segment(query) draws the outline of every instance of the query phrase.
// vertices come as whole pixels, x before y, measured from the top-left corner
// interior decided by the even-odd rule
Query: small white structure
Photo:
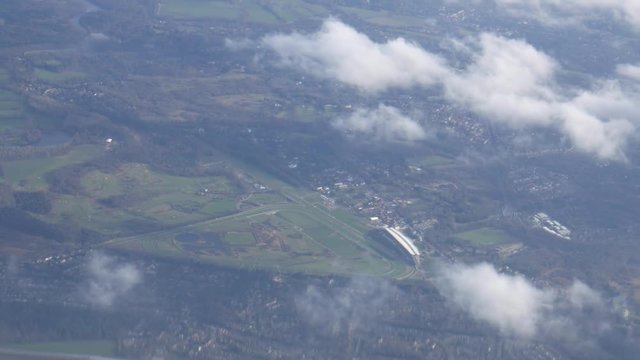
[[[420,252],[418,248],[414,245],[413,241],[397,229],[387,226],[384,227],[385,231],[390,234],[394,240],[398,242],[401,246],[413,259],[415,265],[419,265],[420,261]]]
[[[567,240],[571,240],[571,232],[568,228],[557,221],[552,219],[546,213],[540,212],[531,217],[534,225],[534,226],[538,227],[551,234],[562,239]]]

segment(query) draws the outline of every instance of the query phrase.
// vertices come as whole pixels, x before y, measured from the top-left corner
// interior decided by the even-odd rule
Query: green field
[[[98,156],[102,151],[101,147],[90,145],[84,145],[75,148],[63,155],[51,157],[44,157],[33,159],[3,162],[4,177],[0,179],[5,182],[12,184],[15,188],[25,190],[45,190],[47,186],[44,176],[47,172],[64,166],[82,163]]]
[[[345,13],[350,15],[355,16],[364,21],[375,25],[404,28],[410,26],[416,27],[423,26],[427,23],[424,18],[400,15],[384,10],[378,10],[378,11],[346,6],[339,6],[339,9]]]
[[[277,18],[271,13],[267,11],[255,1],[250,0],[241,2],[233,3],[222,1],[182,0],[163,0],[159,6],[159,15],[162,16],[178,18],[208,18],[235,21],[245,21],[269,24],[275,24],[279,22]]]
[[[265,24],[276,24],[284,22],[291,22],[304,19],[321,18],[328,16],[330,11],[319,5],[310,4],[300,0],[249,0],[232,2],[207,0],[161,0],[158,12],[160,16],[176,18],[195,19],[207,18],[234,21],[241,21]]]
[[[239,213],[174,229],[107,241],[104,246],[159,255],[245,268],[275,268],[285,271],[296,271],[320,274],[341,273],[362,273],[387,276],[405,276],[410,269],[405,265],[385,259],[370,248],[363,233],[341,222],[330,214],[315,207],[298,204],[272,204],[258,207]]]
[[[433,167],[449,165],[455,161],[453,159],[439,155],[429,155],[410,159],[409,162],[411,165],[425,167]]]
[[[108,357],[115,355],[116,347],[114,342],[103,340],[98,340],[94,341],[75,341],[53,342],[32,343],[18,344],[10,344],[3,346],[3,348],[15,350],[39,352],[45,353],[62,354],[87,355]]]
[[[4,69],[0,69],[0,84],[5,83],[9,80],[9,73]]]
[[[82,194],[68,195],[57,194],[53,196],[53,208],[50,214],[40,217],[45,221],[56,223],[64,222],[92,229],[107,235],[116,236],[130,232],[131,221],[138,224],[145,223],[151,226],[176,225],[205,220],[236,212],[236,189],[227,178],[221,176],[205,177],[186,177],[174,176],[153,171],[143,164],[133,163],[126,163],[109,173],[97,170],[86,173],[81,180]]]
[[[286,22],[289,22],[307,19],[322,18],[329,16],[330,12],[322,6],[315,4],[311,4],[301,0],[272,0],[267,2],[267,5],[271,11],[277,14],[278,18]]]
[[[18,95],[9,91],[3,90],[0,89],[0,130],[17,126],[21,124],[23,111],[22,101]],[[2,82],[2,72],[0,72],[0,82]]]
[[[55,72],[39,68],[34,69],[34,76],[41,80],[53,83],[56,83],[68,81],[80,79],[84,78],[86,76],[84,73],[75,71],[67,71]]]
[[[91,229],[112,236],[120,236],[135,230],[137,224],[146,224],[153,227],[182,224],[200,221],[230,214],[236,212],[237,195],[238,189],[224,176],[198,177],[182,177],[165,174],[150,170],[146,165],[135,163],[124,163],[112,171],[93,170],[78,179],[80,186],[75,194],[66,194],[50,193],[52,208],[50,213],[37,215],[41,220],[56,224],[63,223]],[[31,191],[47,191],[49,187],[46,180],[47,173],[66,166],[75,165],[90,161],[104,153],[101,146],[84,145],[74,148],[64,155],[24,160],[3,162],[4,176],[0,178],[0,182],[11,185],[14,190]]]
[[[456,238],[468,242],[474,246],[482,247],[486,247],[498,245],[508,243],[514,240],[505,232],[501,230],[490,228],[480,228],[478,229],[472,230],[458,233],[453,236]]]
[[[247,268],[264,268],[327,274],[336,273],[349,274],[358,273],[394,277],[404,277],[413,272],[413,268],[385,257],[372,247],[366,235],[371,229],[367,224],[344,209],[326,209],[316,193],[294,187],[269,175],[219,155],[250,185],[257,183],[264,185],[263,189],[238,185],[238,179],[225,176],[183,177],[159,172],[142,163],[120,163],[104,168],[78,167],[67,174],[75,180],[73,193],[47,193],[52,205],[49,213],[32,215],[45,222],[92,230],[113,238],[102,245],[147,254]],[[8,183],[16,190],[49,190],[46,174],[62,167],[89,162],[100,156],[107,163],[109,154],[100,146],[83,145],[74,148],[64,155],[3,163],[4,176],[1,181]],[[64,179],[64,170],[56,175]]]
[[[229,232],[224,235],[223,241],[231,245],[238,246],[251,246],[255,244],[255,239],[252,233],[247,231],[241,232]]]

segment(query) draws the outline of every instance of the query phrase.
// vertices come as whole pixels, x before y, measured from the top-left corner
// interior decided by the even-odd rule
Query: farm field
[[[455,238],[469,242],[472,246],[485,247],[499,245],[507,243],[514,241],[508,234],[501,230],[490,228],[480,228],[478,229],[462,232],[455,234]]]
[[[110,172],[95,170],[84,175],[81,180],[83,194],[71,195],[54,194],[53,199],[53,208],[50,214],[43,216],[43,220],[54,222],[72,222],[110,236],[119,236],[130,231],[128,227],[132,220],[136,224],[146,224],[151,227],[169,226],[183,224],[218,217],[236,212],[236,203],[237,189],[223,176],[203,177],[184,177],[168,175],[151,170],[144,164],[127,163]]]
[[[44,342],[17,344],[9,344],[2,346],[3,349],[30,352],[29,357],[24,358],[34,359],[38,357],[33,353],[42,353],[41,358],[44,359],[58,358],[55,354],[76,355],[86,355],[107,357],[115,355],[115,343],[108,341],[97,340],[95,341],[72,341],[50,342]]]
[[[434,154],[420,157],[413,158],[409,162],[416,166],[427,167],[436,167],[440,166],[451,165],[455,160],[439,155]]]
[[[230,3],[222,1],[168,0],[164,0],[160,3],[158,12],[160,16],[164,16],[176,18],[210,18],[233,21],[243,20],[253,22],[271,24],[278,23],[277,19],[274,15],[267,11],[255,1],[249,1],[238,3]]]
[[[16,94],[12,92],[0,89],[0,130],[11,128],[20,125],[23,111],[20,97]],[[3,74],[4,73],[0,72],[0,83],[2,82]]]
[[[84,73],[73,71],[66,71],[56,72],[44,69],[38,68],[34,72],[34,76],[41,80],[53,83],[58,83],[67,81],[80,79],[86,76]]]
[[[314,194],[291,186],[246,164],[226,159],[254,181],[266,185],[272,193],[253,194],[260,205],[237,213],[162,231],[111,240],[102,245],[108,247],[165,256],[239,267],[262,268],[296,272],[306,272],[318,274],[343,273],[357,273],[398,277],[406,276],[413,271],[407,265],[386,259],[371,247],[366,234],[371,228],[343,209],[330,210],[324,207]]]
[[[363,233],[358,238],[351,235],[346,225],[336,227],[336,219],[303,206],[290,204],[263,206],[243,212],[212,220],[164,231],[111,240],[102,245],[107,247],[151,254],[246,268],[263,268],[324,274],[337,273],[356,273],[389,276],[399,276],[410,270],[403,264],[390,261],[380,256],[369,247]]]
[[[339,6],[340,10],[350,15],[356,16],[364,21],[365,21],[374,25],[394,27],[404,28],[408,26],[424,26],[426,22],[425,20],[418,17],[406,16],[394,14],[388,11],[382,10],[378,11],[370,10],[355,7],[343,6]]]
[[[46,190],[48,186],[44,177],[47,172],[66,166],[79,164],[94,158],[98,156],[101,152],[101,147],[92,145],[83,145],[75,148],[63,155],[48,157],[40,157],[32,159],[3,162],[4,176],[2,181],[12,184],[22,190],[38,191],[39,190]]]
[[[225,158],[239,178],[231,178],[226,175],[193,177],[177,176],[160,172],[143,163],[119,163],[105,167],[91,165],[98,158],[108,159],[110,155],[100,145],[81,145],[73,148],[63,155],[2,163],[4,174],[2,181],[18,191],[43,193],[51,206],[45,211],[31,215],[44,222],[94,231],[110,239],[103,246],[156,255],[241,267],[279,269],[285,271],[320,273],[358,273],[396,277],[406,275],[413,271],[411,267],[388,259],[371,246],[367,234],[372,228],[344,209],[325,207],[321,198],[315,193],[295,187],[245,164]],[[51,177],[65,180],[65,176],[73,176],[74,192],[61,192],[52,190]]]
[[[164,0],[160,3],[158,14],[162,16],[176,18],[209,18],[222,20],[250,22],[269,25],[296,21],[304,19],[322,18],[329,15],[329,11],[322,6],[305,2],[301,0],[260,1],[256,0],[250,0],[232,3],[224,1]]]

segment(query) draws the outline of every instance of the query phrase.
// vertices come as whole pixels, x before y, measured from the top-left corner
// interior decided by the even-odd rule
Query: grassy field
[[[17,126],[19,126],[22,120],[23,108],[21,99],[17,94],[4,90],[0,90],[0,130]],[[2,81],[2,72],[0,72],[0,84]]]
[[[9,80],[9,74],[7,70],[5,69],[0,69],[0,84],[5,83]]]
[[[159,15],[168,17],[179,18],[208,18],[235,21],[244,21],[268,24],[275,24],[279,22],[277,18],[271,13],[266,10],[255,1],[250,0],[241,2],[233,3],[222,1],[182,0],[164,0],[160,3],[159,10]]]
[[[51,157],[45,157],[33,159],[13,161],[8,161],[3,163],[4,176],[3,181],[10,183],[17,189],[28,190],[45,190],[47,186],[44,176],[47,172],[64,166],[82,163],[96,157],[103,151],[100,146],[88,145],[83,145],[75,148],[63,155]]]
[[[105,357],[114,356],[116,348],[114,342],[110,341],[97,340],[95,341],[81,341],[49,342],[35,343],[13,344],[2,346],[3,348],[17,350],[39,352],[46,353],[63,354],[86,355],[101,356]]]
[[[208,0],[162,0],[158,11],[160,16],[176,18],[190,18],[194,19],[207,18],[234,21],[241,21],[265,24],[276,24],[284,22],[291,22],[305,19],[322,18],[329,15],[329,11],[322,6],[314,4],[310,4],[300,0],[249,0],[233,2]]]
[[[292,226],[298,226],[304,234],[313,239],[319,244],[342,257],[354,257],[359,255],[364,249],[332,230],[332,228],[313,219],[309,215],[304,212],[298,211],[281,211],[278,215],[289,222]]]
[[[53,208],[50,214],[40,217],[44,220],[54,223],[66,222],[89,228],[111,236],[120,236],[131,231],[131,221],[157,226],[176,225],[200,221],[229,214],[236,212],[236,190],[227,178],[219,176],[215,177],[182,177],[159,173],[151,170],[144,164],[126,163],[109,173],[96,170],[87,173],[81,180],[83,192],[77,195],[53,195]]]
[[[345,13],[350,15],[355,16],[364,21],[375,25],[404,28],[404,27],[411,26],[417,27],[426,25],[425,19],[417,17],[398,15],[385,10],[380,10],[376,11],[354,7],[343,6],[339,6],[339,9]]]
[[[238,246],[250,246],[255,245],[256,241],[252,233],[247,231],[243,231],[241,232],[229,232],[224,235],[223,241],[231,245]]]
[[[474,246],[483,247],[493,246],[508,243],[514,241],[508,234],[501,230],[490,228],[480,228],[474,230],[462,232],[455,234],[455,237],[468,242]]]
[[[34,70],[34,76],[41,80],[53,83],[57,83],[74,80],[81,79],[86,76],[84,73],[75,71],[69,71],[55,72],[44,69],[38,68]]]
[[[411,268],[406,265],[387,259],[371,247],[366,234],[370,229],[367,224],[344,209],[326,209],[315,193],[293,187],[254,168],[229,160],[229,164],[242,173],[248,184],[259,183],[270,189],[268,193],[248,194],[232,180],[224,176],[194,177],[176,176],[158,172],[141,163],[123,163],[106,170],[91,170],[78,179],[79,186],[75,194],[48,193],[53,207],[48,214],[33,214],[43,221],[94,230],[113,238],[102,245],[147,254],[247,268],[264,268],[327,274],[336,273],[351,274],[355,273],[399,277],[411,272]],[[2,179],[16,189],[31,190],[48,190],[45,174],[58,168],[91,160],[105,153],[101,146],[84,145],[75,148],[64,155],[46,158],[7,162],[3,164],[5,175]]]
[[[267,4],[270,10],[276,14],[281,21],[289,22],[301,20],[305,19],[322,18],[329,16],[330,12],[322,6],[315,4],[311,4],[301,0],[270,0]]]
[[[426,156],[418,157],[410,159],[409,162],[411,165],[423,167],[433,167],[449,165],[455,161],[453,159],[439,155],[428,155]]]
[[[75,195],[51,193],[52,209],[50,213],[37,215],[41,220],[52,223],[74,224],[112,236],[121,236],[135,230],[135,224],[145,223],[151,226],[178,225],[200,221],[230,214],[236,212],[238,190],[228,178],[222,176],[200,177],[186,177],[174,176],[153,171],[143,164],[133,163],[126,163],[109,172],[95,170],[88,172],[79,180],[80,187]],[[47,191],[49,187],[44,176],[49,172],[62,167],[90,161],[105,152],[101,146],[84,145],[75,148],[63,155],[25,160],[3,162],[4,177],[0,177],[0,182],[11,185],[14,190],[33,191]]]
[[[405,274],[408,270],[405,265],[386,260],[368,248],[363,234],[353,238],[345,227],[332,225],[336,220],[327,214],[323,215],[308,207],[298,204],[274,204],[254,208],[243,212],[212,220],[164,231],[108,241],[105,246],[172,257],[186,258],[223,265],[239,267],[279,269],[283,271],[296,271],[320,274],[341,273],[362,273],[388,276]]]
[[[53,208],[49,214],[39,216],[40,219],[51,223],[59,223],[92,229],[108,235],[116,236],[122,232],[121,228],[123,224],[130,220],[137,218],[125,210],[121,209],[114,209],[102,207],[90,199],[82,196],[66,195],[55,194],[53,197]]]

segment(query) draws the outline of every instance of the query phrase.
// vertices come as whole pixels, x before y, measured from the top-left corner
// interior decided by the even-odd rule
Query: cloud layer
[[[278,54],[283,65],[297,68],[321,78],[335,79],[368,92],[377,92],[392,87],[428,86],[437,83],[446,71],[443,60],[436,55],[426,52],[416,45],[402,38],[398,38],[384,43],[376,43],[363,34],[337,20],[327,20],[317,33],[306,35],[297,33],[272,35],[263,38],[261,43]]]
[[[312,285],[308,286],[305,292],[296,297],[295,302],[298,313],[307,322],[323,331],[334,333],[340,333],[350,331],[366,330],[368,326],[374,325],[375,319],[379,312],[387,309],[394,297],[399,295],[399,290],[386,281],[372,278],[353,278],[348,285],[329,289],[321,289]]]
[[[603,14],[612,16],[616,19],[622,20],[637,30],[640,30],[640,3],[636,0],[493,0],[500,7],[521,16],[533,17],[544,23],[549,23],[564,24],[577,22]]]
[[[363,138],[380,141],[393,142],[411,142],[421,140],[426,138],[426,133],[419,123],[409,117],[404,115],[396,108],[380,104],[376,109],[371,109],[357,108],[353,113],[346,117],[342,117],[337,119],[332,122],[332,126],[337,129]]]
[[[616,69],[618,74],[632,80],[639,81],[640,81],[640,64],[620,64],[622,65],[618,65],[617,69]]]
[[[498,329],[502,335],[526,339],[531,339],[538,336],[552,336],[557,339],[576,342],[588,338],[583,334],[588,330],[601,331],[606,325],[600,314],[604,311],[604,302],[598,293],[581,282],[577,281],[567,289],[538,288],[522,276],[499,273],[492,265],[484,263],[473,265],[441,265],[437,285],[441,293],[456,306],[463,310],[475,319],[486,323]],[[586,322],[596,323],[585,327]]]
[[[110,306],[116,301],[118,297],[122,296],[128,292],[142,281],[142,274],[133,264],[120,263],[114,258],[99,252],[90,255],[86,266],[88,277],[88,282],[82,293],[86,301],[95,306],[106,307]]]
[[[636,127],[633,121],[638,115],[638,110],[631,105],[639,99],[637,88],[626,86],[618,80],[600,80],[589,89],[577,89],[560,86],[556,80],[560,67],[554,59],[522,40],[506,38],[488,33],[458,41],[465,54],[471,54],[467,65],[462,69],[455,68],[437,55],[401,38],[379,44],[336,19],[328,19],[318,32],[310,34],[291,33],[267,36],[262,39],[262,45],[276,53],[281,65],[291,67],[318,77],[342,82],[370,94],[394,88],[429,87],[441,89],[446,99],[451,103],[467,107],[486,119],[518,129],[529,127],[550,127],[560,132],[574,144],[575,148],[603,159],[625,160],[624,148]],[[634,69],[628,66],[619,68],[619,72],[632,76]]]

